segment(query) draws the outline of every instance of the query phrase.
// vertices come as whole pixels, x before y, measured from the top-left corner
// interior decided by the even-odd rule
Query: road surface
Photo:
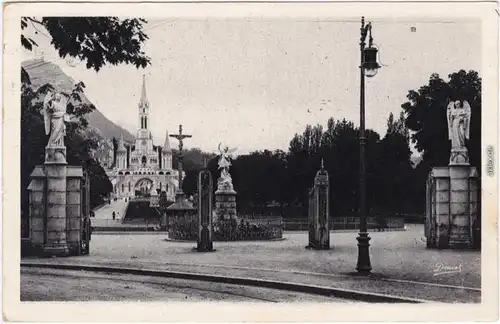
[[[246,302],[348,302],[345,300],[309,294],[263,288],[188,280],[130,275],[96,273],[92,272],[26,268],[21,268],[21,301],[178,301],[223,301]]]

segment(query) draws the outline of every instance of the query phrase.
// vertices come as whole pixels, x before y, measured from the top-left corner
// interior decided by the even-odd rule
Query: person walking
[[[116,216],[115,210],[114,212],[113,210],[112,215],[113,220],[115,220]]]

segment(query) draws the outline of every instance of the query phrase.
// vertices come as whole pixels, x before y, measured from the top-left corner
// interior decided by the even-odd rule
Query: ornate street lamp
[[[372,77],[376,75],[378,70],[380,66],[377,61],[377,55],[378,51],[377,48],[371,47],[371,43],[370,47],[364,48],[363,51],[363,63],[364,73],[366,77]],[[370,43],[372,39],[370,34]],[[372,25],[367,25],[370,26]]]
[[[360,230],[357,238],[358,244],[358,252],[357,271],[362,274],[369,274],[371,270],[371,265],[369,253],[370,239],[367,230],[366,199],[366,173],[365,150],[366,141],[365,130],[365,77],[372,77],[376,75],[377,71],[380,66],[377,61],[377,54],[378,50],[372,46],[373,41],[371,33],[371,23],[365,24],[364,16],[362,17],[361,24],[360,52],[361,56],[360,73],[360,133],[359,137],[360,145],[360,160],[359,181],[360,203],[359,201]],[[369,34],[368,47],[365,47],[365,40]]]

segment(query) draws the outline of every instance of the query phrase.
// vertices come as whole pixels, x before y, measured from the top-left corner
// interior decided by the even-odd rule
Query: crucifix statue
[[[182,125],[179,125],[179,134],[173,134],[168,136],[175,138],[179,141],[179,164],[178,168],[179,174],[179,182],[178,193],[182,194],[182,171],[183,151],[183,140],[186,138],[190,138],[193,136],[191,135],[187,135],[182,133]]]

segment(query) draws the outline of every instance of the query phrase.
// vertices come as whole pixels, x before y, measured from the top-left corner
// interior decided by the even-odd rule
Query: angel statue
[[[468,163],[468,155],[464,140],[469,139],[470,130],[471,108],[467,101],[462,102],[458,101],[450,101],[447,107],[448,133],[449,139],[451,142],[451,150],[450,163]]]
[[[66,134],[65,122],[70,121],[69,117],[66,113],[66,109],[68,100],[65,96],[60,93],[54,93],[50,92],[44,97],[43,111],[46,135],[50,135],[48,142],[47,147],[64,147],[64,137]]]
[[[470,126],[471,108],[468,102],[464,100],[461,105],[460,101],[451,101],[448,105],[447,109],[448,127],[448,132],[449,138],[452,143],[452,148],[465,148],[465,139],[469,140]]]
[[[235,149],[230,150],[227,146],[221,150],[221,144],[219,144],[218,149],[220,153],[220,156],[218,164],[221,171],[221,174],[218,180],[218,184],[219,188],[233,189],[232,186],[232,180],[231,176],[229,172],[229,168],[231,164],[232,153],[234,153]]]

